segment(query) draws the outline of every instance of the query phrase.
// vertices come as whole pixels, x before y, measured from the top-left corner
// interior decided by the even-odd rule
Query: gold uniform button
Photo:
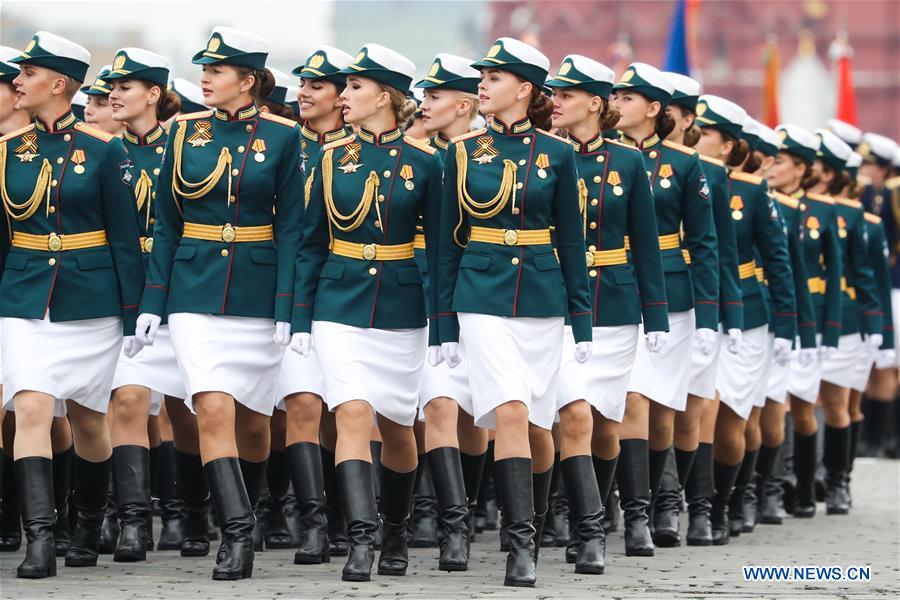
[[[658,154],[656,151],[652,151],[649,153],[649,157],[651,158],[655,158],[659,155]]]
[[[157,154],[161,154],[164,152],[164,148],[160,146],[156,148],[156,152]]]
[[[372,266],[369,270],[369,274],[374,276],[375,275],[378,273],[377,268],[373,267]]]
[[[71,139],[71,135],[69,134],[65,134],[64,137],[64,141],[70,141]]]
[[[592,230],[597,228],[597,224],[596,222],[592,222],[589,224],[589,228],[592,229]]]
[[[52,179],[51,184],[52,187],[56,187],[58,185],[58,181],[57,180],[53,180]]]
[[[523,189],[524,185],[523,182],[519,182],[516,184],[516,188],[519,189]]]
[[[801,211],[805,211],[806,209],[806,205],[803,203],[802,202],[799,206],[799,207]]]
[[[221,255],[224,257],[226,257],[229,255],[229,251],[226,249],[222,249],[221,251]]]
[[[55,206],[50,205],[47,210],[51,214],[52,214],[56,212],[56,210]]]
[[[231,173],[233,177],[234,176],[238,176],[240,172],[240,170],[236,168],[234,168]]]
[[[518,162],[518,163],[520,166],[524,166],[527,162],[525,159],[520,159]]]
[[[520,261],[518,257],[513,257],[511,260],[512,265],[518,265]]]
[[[385,178],[389,178],[391,176],[391,172],[390,170],[386,170],[382,173]]]
[[[386,197],[382,194],[379,194],[378,197],[378,202],[384,202],[385,198]]]
[[[248,124],[245,126],[245,130],[248,132],[252,132],[253,128],[254,127],[250,124]]]
[[[596,250],[596,246],[594,245],[590,245],[589,247],[589,251],[591,252],[595,252]]]
[[[599,202],[597,198],[591,200],[591,205],[593,206],[597,206]]]
[[[153,169],[153,174],[158,176],[160,173],[160,167],[159,169],[158,167]]]
[[[51,266],[55,265],[56,264],[56,260],[55,258],[51,258],[48,260],[48,264]]]
[[[517,207],[516,207],[512,209],[512,213],[515,215],[519,214],[520,213],[520,209]]]
[[[150,218],[149,220],[149,224],[154,225],[156,221],[155,218]]]
[[[62,164],[64,162],[64,158],[62,157],[58,157],[56,161],[57,164]]]
[[[593,177],[593,182],[596,183],[601,183],[602,179],[599,175],[597,175]]]
[[[604,155],[599,155],[596,157],[596,161],[599,163],[600,163],[604,162],[605,158]]]
[[[380,221],[375,221],[374,225],[377,229],[381,229],[382,226]]]
[[[529,137],[525,137],[524,139],[523,137],[523,144],[525,144],[527,145],[531,143],[531,139]]]
[[[236,196],[232,194],[232,195],[229,196],[229,202],[235,202],[236,200]]]
[[[392,157],[397,155],[397,150],[395,149],[391,149],[389,153],[390,157],[391,155]]]
[[[593,269],[589,271],[589,276],[592,277],[597,277],[597,271]]]
[[[242,145],[237,148],[238,153],[243,153],[245,150],[245,146]]]

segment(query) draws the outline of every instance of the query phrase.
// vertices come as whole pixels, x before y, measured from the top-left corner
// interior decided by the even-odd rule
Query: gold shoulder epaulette
[[[763,178],[758,176],[743,172],[739,172],[735,170],[733,170],[729,173],[729,177],[732,179],[749,183],[759,185],[763,183]]]
[[[260,112],[259,117],[263,119],[284,125],[288,127],[293,127],[297,125],[296,121],[284,117],[267,112]]]
[[[900,176],[896,176],[887,180],[884,186],[891,190],[900,188]]]
[[[30,124],[0,137],[0,143],[5,142],[8,140],[15,138],[34,129],[35,127],[34,123]]]
[[[176,121],[182,121],[191,120],[210,117],[214,114],[214,110],[209,110],[190,113],[181,114],[176,117]]]
[[[692,155],[697,154],[697,151],[693,148],[672,142],[667,140],[663,140],[662,145],[675,150],[681,152],[685,154]]]
[[[631,150],[635,152],[640,153],[639,149],[631,145],[624,143],[619,140],[610,138],[604,138],[606,142],[613,144],[617,146]]]
[[[573,145],[571,140],[554,134],[539,128],[535,128],[537,132],[546,136],[563,142],[569,145]]]
[[[857,209],[862,208],[862,203],[858,201],[847,198],[838,197],[834,197],[835,202],[850,207]]]
[[[834,204],[834,199],[831,197],[826,195],[818,194],[807,193],[806,197],[812,200],[832,205]]]
[[[407,144],[416,148],[430,155],[434,155],[436,153],[436,149],[431,146],[429,140],[419,140],[406,135],[403,137],[403,141]]]
[[[451,143],[455,143],[461,141],[477,136],[484,135],[487,131],[486,127],[480,129],[474,130],[464,134],[462,134],[451,139]]]
[[[75,129],[83,133],[90,135],[107,143],[117,136],[108,133],[82,122],[80,122],[75,124]]]
[[[875,224],[879,224],[883,221],[879,216],[865,211],[864,216],[865,220],[871,223]]]
[[[324,153],[324,151],[332,149],[343,146],[355,141],[356,136],[352,134],[347,137],[324,145],[322,149]]]
[[[707,163],[717,165],[715,166],[725,167],[725,163],[721,160],[706,156],[700,154],[699,156],[700,160]]]
[[[794,209],[799,209],[800,201],[796,199],[782,193],[776,192],[772,192],[773,195],[778,202],[783,205],[790,207]]]

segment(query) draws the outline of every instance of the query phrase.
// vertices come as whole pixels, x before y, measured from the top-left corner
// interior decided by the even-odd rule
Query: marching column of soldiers
[[[620,75],[588,56],[569,54],[553,72],[545,54],[516,38],[498,38],[479,61],[439,52],[424,79],[414,83],[415,64],[390,48],[369,42],[354,56],[331,46],[318,46],[290,75],[266,67],[270,45],[258,34],[217,26],[194,57],[199,83],[173,77],[168,59],[144,48],[124,48],[89,81],[89,50],[53,33],[38,31],[22,51],[3,46],[0,58],[0,191],[5,219],[0,231],[0,339],[2,343],[2,464],[0,552],[25,550],[18,578],[56,576],[58,557],[70,568],[96,566],[102,553],[119,562],[145,561],[149,551],[177,551],[188,560],[209,555],[217,539],[213,580],[251,578],[256,551],[292,548],[297,565],[317,565],[345,556],[344,581],[406,575],[411,547],[439,547],[439,570],[466,571],[475,536],[499,527],[505,585],[535,586],[540,548],[561,547],[576,573],[603,574],[607,533],[623,527],[626,556],[653,556],[656,547],[717,546],[793,518],[813,518],[823,501],[827,520],[850,514],[853,458],[885,454],[898,378],[893,310],[899,300],[900,152],[891,139],[834,119],[813,132],[789,123],[770,130],[729,99],[704,94],[694,79],[636,61]]]

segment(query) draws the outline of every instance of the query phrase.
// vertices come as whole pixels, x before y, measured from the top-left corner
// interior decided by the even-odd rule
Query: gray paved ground
[[[97,569],[69,569],[60,560],[58,577],[40,581],[16,580],[14,573],[22,553],[0,555],[0,598],[164,598],[168,599],[287,598],[544,598],[799,597],[900,597],[900,493],[900,462],[863,459],[856,462],[853,484],[854,509],[849,517],[826,517],[823,510],[811,521],[788,520],[783,526],[760,526],[754,534],[744,535],[724,547],[659,549],[655,558],[625,558],[621,531],[610,535],[605,576],[578,576],[564,561],[561,549],[542,549],[537,589],[521,590],[502,587],[503,555],[497,551],[497,532],[485,532],[473,546],[469,572],[448,574],[436,571],[436,550],[412,550],[410,571],[405,578],[376,577],[369,584],[348,584],[340,581],[341,559],[328,565],[300,567],[292,564],[292,551],[267,551],[257,555],[253,579],[230,583],[210,581],[213,558],[182,559],[172,552],[153,552],[146,563],[119,564],[104,555]],[[871,565],[872,579],[869,583],[824,582],[752,583],[742,581],[741,566],[746,565]]]

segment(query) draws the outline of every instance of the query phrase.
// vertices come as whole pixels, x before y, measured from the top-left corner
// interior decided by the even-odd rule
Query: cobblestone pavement
[[[376,577],[368,584],[350,584],[339,581],[343,558],[322,566],[297,566],[292,563],[292,550],[257,553],[253,579],[236,582],[213,582],[210,578],[214,558],[182,559],[174,552],[153,552],[146,563],[116,564],[107,554],[94,569],[65,568],[60,558],[57,577],[39,581],[17,580],[14,571],[23,553],[0,554],[0,598],[167,599],[275,598],[419,598],[431,600],[458,598],[651,598],[900,597],[900,462],[869,459],[857,460],[852,483],[854,506],[850,516],[825,516],[823,505],[814,519],[803,521],[788,518],[783,526],[759,526],[753,534],[744,534],[724,547],[658,549],[654,558],[626,558],[621,530],[609,536],[606,574],[601,576],[576,575],[565,562],[562,548],[542,548],[536,589],[505,588],[502,584],[504,557],[498,550],[497,532],[484,532],[474,544],[468,572],[447,574],[437,571],[437,550],[411,549],[410,571],[405,578]],[[870,582],[743,582],[742,565],[870,565],[872,573]]]

